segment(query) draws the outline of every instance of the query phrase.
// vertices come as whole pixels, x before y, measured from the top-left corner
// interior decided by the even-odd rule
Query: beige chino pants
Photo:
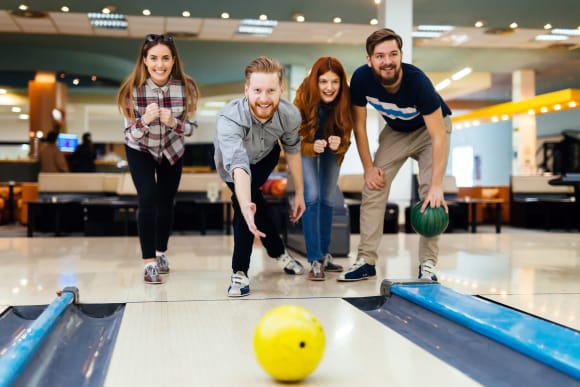
[[[384,172],[385,187],[381,190],[369,190],[365,183],[362,193],[362,200],[360,212],[360,242],[358,248],[357,258],[363,258],[369,265],[375,265],[378,257],[378,249],[383,233],[384,216],[392,182],[402,166],[409,157],[417,161],[419,170],[419,196],[422,201],[428,193],[432,172],[432,145],[428,130],[424,127],[409,133],[395,131],[387,124],[379,134],[379,146],[374,158],[374,165],[381,168]],[[419,263],[429,259],[437,263],[438,253],[438,236],[429,238],[421,236],[419,240]],[[450,136],[452,129],[451,117],[444,118],[447,135]],[[448,147],[446,158],[448,158],[449,150]]]

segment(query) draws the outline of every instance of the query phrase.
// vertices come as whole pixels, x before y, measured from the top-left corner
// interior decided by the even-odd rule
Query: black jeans
[[[284,245],[271,214],[269,206],[263,196],[260,188],[266,181],[277,164],[279,159],[280,149],[277,144],[274,149],[263,159],[256,164],[250,166],[251,174],[251,201],[255,203],[257,208],[254,220],[258,229],[266,234],[266,237],[260,239],[267,252],[270,257],[278,257],[284,253]],[[232,260],[232,268],[233,272],[242,271],[247,274],[250,264],[250,260],[254,239],[254,235],[249,230],[246,222],[242,214],[241,209],[236,196],[234,183],[227,182],[227,185],[233,193],[232,200],[234,211],[233,227],[234,241],[234,250]]]
[[[137,191],[138,201],[137,224],[143,259],[156,257],[156,251],[166,251],[173,223],[174,207],[174,201],[178,188],[182,171],[182,158],[172,166],[167,159],[163,158],[161,163],[157,163],[149,153],[138,151],[125,146],[127,159],[132,178]]]

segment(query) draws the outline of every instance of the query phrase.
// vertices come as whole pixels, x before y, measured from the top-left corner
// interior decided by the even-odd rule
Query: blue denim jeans
[[[331,237],[332,223],[334,203],[333,202],[333,195],[335,191],[340,167],[337,163],[337,156],[326,148],[325,152],[314,157],[302,156],[302,162],[304,182],[304,194],[306,209],[302,217],[303,229],[307,254],[307,258],[309,262],[318,261],[322,261],[322,256],[328,253]]]

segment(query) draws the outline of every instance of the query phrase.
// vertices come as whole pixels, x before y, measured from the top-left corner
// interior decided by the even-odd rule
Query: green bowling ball
[[[443,206],[437,208],[433,208],[428,205],[422,214],[420,211],[424,201],[420,201],[411,209],[411,224],[413,229],[418,233],[426,237],[434,237],[444,232],[449,224],[449,218]]]

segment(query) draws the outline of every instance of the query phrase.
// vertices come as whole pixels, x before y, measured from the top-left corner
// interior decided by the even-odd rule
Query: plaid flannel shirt
[[[164,155],[172,165],[183,156],[185,148],[185,136],[191,136],[197,126],[197,122],[187,120],[185,114],[185,100],[184,87],[182,81],[170,78],[166,85],[159,87],[149,78],[142,86],[133,90],[133,108],[135,112],[135,121],[125,120],[124,140],[126,145],[133,149],[149,153],[160,164]],[[161,107],[170,108],[177,123],[175,128],[166,127],[157,119],[146,125],[141,121],[141,117],[145,114],[146,106],[152,103],[156,103]],[[143,134],[139,139],[135,134]]]

